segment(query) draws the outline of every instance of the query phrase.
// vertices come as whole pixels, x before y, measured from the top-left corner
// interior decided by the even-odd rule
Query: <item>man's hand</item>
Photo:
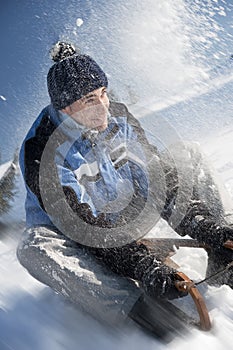
[[[156,297],[165,298],[170,300],[186,296],[189,293],[186,291],[181,291],[176,287],[177,277],[177,271],[167,266],[163,265],[154,269],[153,265],[146,269],[141,281],[142,282],[142,286],[146,293],[152,297]]]
[[[216,262],[218,259],[220,264],[226,265],[232,261],[233,261],[233,228],[229,226],[218,226],[215,231],[213,229],[212,238],[212,242],[208,242],[210,246],[212,249],[212,255],[216,255]]]

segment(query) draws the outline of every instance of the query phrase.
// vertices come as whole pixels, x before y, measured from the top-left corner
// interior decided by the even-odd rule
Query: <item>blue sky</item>
[[[39,27],[34,16],[36,10],[29,6],[29,1],[13,1],[5,2],[1,6],[0,21],[0,25],[2,36],[1,44],[0,85],[0,95],[4,96],[5,100],[0,99],[1,140],[1,146],[2,160],[6,159],[11,156],[12,152],[18,145],[19,139],[23,132],[23,124],[25,121],[25,115],[31,107],[33,103],[33,98],[31,94],[31,86],[38,77],[40,70],[40,62],[42,63],[41,51],[47,39],[46,36],[44,42],[38,40]]]
[[[27,129],[35,118],[41,108],[49,102],[46,89],[46,74],[51,62],[49,58],[48,51],[52,44],[58,40],[60,34],[66,31],[65,26],[68,22],[67,17],[62,9],[67,7],[67,1],[60,0],[54,1],[11,0],[2,2],[0,14],[1,48],[0,81],[0,95],[5,98],[0,100],[0,115],[1,127],[0,136],[1,142],[0,151],[2,155],[2,161],[9,159],[17,146],[19,146],[21,140]],[[73,1],[78,6],[79,1]],[[84,10],[84,4],[79,8]],[[83,16],[82,10],[80,10],[80,16]]]
[[[1,43],[0,70],[0,97],[0,119],[1,123],[0,134],[1,145],[0,146],[1,160],[5,161],[11,158],[15,148],[19,146],[26,132],[42,108],[49,103],[46,84],[46,76],[51,63],[48,53],[52,44],[63,38],[76,42],[84,51],[93,55],[100,65],[106,67],[107,73],[111,73],[113,78],[118,78],[119,82],[125,77],[125,69],[130,66],[124,65],[125,58],[131,59],[130,52],[122,53],[121,43],[123,35],[127,35],[127,30],[137,17],[133,16],[134,4],[142,3],[135,0],[128,1],[126,5],[124,0],[115,1],[79,0],[58,0],[54,1],[48,0],[37,1],[33,0],[9,0],[1,3],[0,20]],[[218,14],[214,16],[225,29],[222,33],[223,39],[221,43],[221,50],[229,54],[232,49],[229,34],[233,34],[232,22],[232,14],[230,11],[225,17]],[[80,16],[84,21],[84,25],[77,29],[76,20]],[[232,8],[232,1],[228,0],[228,7]],[[124,15],[124,11],[129,14],[132,12],[132,16]],[[132,83],[132,75],[129,84]],[[146,55],[150,57],[150,52]],[[149,0],[147,2],[154,3]]]

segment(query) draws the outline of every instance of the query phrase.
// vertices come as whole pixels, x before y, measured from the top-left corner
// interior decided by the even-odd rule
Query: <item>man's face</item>
[[[72,104],[68,106],[61,111],[67,114],[73,119],[80,124],[85,126],[90,129],[95,129],[99,131],[102,131],[106,129],[108,125],[107,116],[108,116],[109,100],[107,95],[107,91],[105,87],[101,87],[101,88],[94,90]]]

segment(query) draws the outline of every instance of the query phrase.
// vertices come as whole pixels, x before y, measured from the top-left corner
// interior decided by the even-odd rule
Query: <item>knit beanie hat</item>
[[[76,53],[75,47],[71,44],[63,42],[59,42],[50,50],[51,58],[56,62],[49,70],[47,77],[47,81],[48,91],[53,105],[55,109],[59,110],[64,108],[92,91],[101,87],[108,87],[108,82],[107,77],[103,71],[95,61],[90,56]]]

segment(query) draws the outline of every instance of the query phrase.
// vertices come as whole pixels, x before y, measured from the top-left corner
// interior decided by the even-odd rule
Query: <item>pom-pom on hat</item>
[[[58,110],[62,109],[76,101],[92,91],[101,87],[107,87],[108,83],[107,76],[100,67],[90,56],[76,53],[75,47],[71,44],[63,42],[57,42],[50,52],[51,57],[55,63],[50,69],[47,76],[47,81],[48,91],[54,108]]]

